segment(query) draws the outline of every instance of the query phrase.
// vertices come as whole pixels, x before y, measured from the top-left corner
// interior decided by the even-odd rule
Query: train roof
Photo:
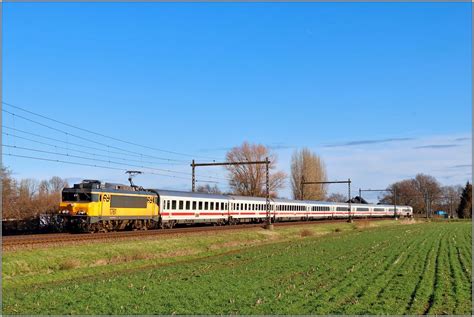
[[[224,199],[228,200],[229,199],[229,195],[217,194],[213,194],[198,192],[189,192],[172,190],[152,189],[154,191],[160,195],[174,196],[179,197],[193,197],[198,198],[219,199]]]

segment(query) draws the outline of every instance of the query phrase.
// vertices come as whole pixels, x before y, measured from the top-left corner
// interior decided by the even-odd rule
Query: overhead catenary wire
[[[85,160],[95,161],[112,164],[126,166],[131,167],[135,167],[169,173],[181,174],[190,176],[190,174],[186,172],[177,171],[164,169],[155,168],[147,166],[142,165],[130,164],[126,164],[119,162],[103,159],[86,157],[67,153],[61,153],[49,151],[30,148],[26,147],[10,145],[6,144],[2,144],[2,147],[22,150],[40,153],[63,156]],[[213,177],[209,176],[204,178],[210,179]]]
[[[181,164],[173,163],[166,162],[166,163],[161,162],[157,163],[157,162],[146,161],[142,159],[140,160],[135,160],[127,158],[123,158],[112,156],[108,153],[111,153],[128,156],[139,157],[143,157],[140,155],[127,154],[113,151],[110,151],[94,147],[91,147],[80,144],[68,142],[69,145],[74,145],[80,147],[92,149],[97,151],[101,151],[107,153],[107,157],[126,161],[133,161],[142,163],[157,164],[182,165]],[[100,154],[92,153],[80,150],[73,149],[44,142],[23,137],[18,135],[10,134],[7,132],[3,132],[2,134],[15,138],[17,138],[53,147],[56,149],[63,149],[67,151],[67,152],[72,151],[94,156],[100,156]],[[3,127],[5,128],[36,137],[57,142],[64,143],[63,140],[61,140],[32,133],[22,130],[6,126]],[[203,177],[227,181],[231,180],[227,178],[218,177],[214,176],[205,176]],[[169,170],[165,170],[168,172],[173,173],[179,173],[187,175],[191,175],[189,173]],[[163,171],[163,169],[157,169]]]
[[[31,139],[32,138],[27,138],[20,136],[11,134],[6,132],[2,132],[2,134],[11,137],[15,139],[19,139],[23,140],[53,147],[56,149],[62,149],[67,151],[71,151],[70,147],[66,147],[49,143]],[[106,157],[120,160],[136,162],[154,164],[174,164],[172,163],[158,163],[150,161],[139,160],[127,158],[123,158],[115,156],[111,156],[109,155]],[[92,153],[85,151],[74,149],[73,150],[74,152],[81,153],[88,155],[95,156],[100,156],[101,154]],[[15,145],[15,143],[12,144]]]
[[[91,149],[92,150],[104,152],[108,154],[110,153],[130,157],[135,157],[142,158],[145,156],[149,159],[153,159],[153,156],[148,156],[143,154],[129,153],[111,151],[107,149],[89,146],[82,144],[72,142],[68,141],[66,145],[71,145],[83,148]],[[3,125],[3,128],[29,135],[39,138],[56,142],[60,143],[64,143],[64,140],[48,137],[37,133],[33,133],[23,130]],[[186,161],[182,161],[182,163],[161,162],[161,161],[166,159],[161,158],[157,158],[160,162],[152,162],[155,164],[180,165],[187,165],[190,164]],[[16,135],[10,134],[14,137],[19,137]],[[35,140],[31,140],[35,142],[40,142]],[[67,148],[69,150],[73,150],[68,147]]]
[[[56,150],[60,148],[64,149],[68,152],[73,151],[83,153],[92,156],[98,156],[96,153],[92,154],[85,151],[70,148],[69,145],[92,149],[96,151],[106,152],[109,160],[99,160],[111,164],[122,164],[122,163],[111,161],[110,158],[125,161],[131,161],[150,164],[166,164],[162,162],[158,163],[153,163],[149,161],[146,161],[142,158],[155,159],[162,161],[167,161],[167,164],[174,165],[178,165],[178,163],[169,163],[172,162],[186,162],[188,161],[161,157],[159,157],[147,154],[142,154],[136,151],[131,151],[127,149],[107,144],[84,137],[80,135],[74,134],[63,130],[18,114],[2,108],[3,112],[11,114],[13,118],[17,117],[24,120],[65,135],[67,140],[67,147],[64,147],[35,140],[29,139],[13,134],[6,134],[13,137],[12,144],[16,144],[15,139],[19,138],[39,144],[43,144],[49,146],[54,147]],[[64,143],[64,140],[60,140],[35,133],[33,133],[12,127],[4,126],[4,128],[14,131],[30,135],[35,137],[54,141]],[[3,103],[13,108],[19,109],[33,115],[59,123],[68,127],[72,126],[65,123],[28,110],[8,103]],[[84,141],[93,143],[102,146],[103,148],[94,147],[69,141],[69,137],[73,137]],[[136,167],[140,167],[162,171],[170,173],[176,173],[185,175],[189,175],[189,173],[176,171],[159,169],[149,166],[128,164]],[[123,156],[132,156],[136,158],[140,158],[140,160],[136,160],[126,159],[114,156],[110,156],[111,153]],[[228,182],[231,179],[227,178],[209,176],[204,177],[221,180]],[[85,129],[83,129],[91,134],[96,132]],[[82,159],[91,159],[89,158],[80,157],[76,155],[75,157]],[[117,138],[111,137],[109,138],[120,141],[124,141]],[[100,133],[96,133],[101,136],[110,137]],[[111,148],[120,151],[120,152],[110,150]],[[73,127],[82,130],[83,130],[81,127]],[[56,151],[54,154],[58,154]]]
[[[7,132],[3,132],[2,134],[15,138],[21,139],[32,142],[49,146],[53,147],[56,149],[61,149],[65,150],[69,152],[70,148],[44,142],[23,137],[18,135],[10,134]],[[5,126],[3,127],[5,128],[26,134],[45,139],[59,142],[63,143],[63,141],[58,139],[43,136],[18,129]],[[135,160],[128,158],[124,158],[116,157],[108,155],[108,158],[112,158],[127,161],[133,161],[142,163],[159,164],[166,164],[177,165],[174,163],[165,163],[161,162],[159,163],[141,160]],[[88,148],[105,152],[109,151],[101,149],[98,148],[85,146],[80,144],[69,143],[81,147]],[[84,151],[73,149],[74,152],[85,153],[83,154],[94,156],[99,156],[101,154],[91,153]],[[164,171],[172,173],[179,173],[187,175],[191,175],[189,173],[170,170],[158,169],[156,170]],[[203,176],[209,178],[227,181],[229,181],[229,179],[219,177],[209,176]],[[128,154],[123,154],[119,152],[115,152],[111,152],[112,153],[123,155],[130,155]],[[141,157],[139,154],[134,157]],[[73,156],[71,153],[67,156]],[[58,152],[54,152],[54,154],[58,154]],[[105,162],[113,162],[108,160]],[[137,167],[143,167],[141,166],[134,166]],[[8,148],[12,148],[9,145]],[[51,152],[47,154],[52,154]],[[15,142],[13,145],[15,146]]]
[[[102,165],[94,164],[90,164],[78,162],[69,161],[54,159],[38,157],[26,155],[13,154],[9,153],[3,153],[3,155],[14,157],[30,159],[44,161],[60,163],[68,164],[73,165],[83,166],[99,168],[114,170],[125,171],[125,169],[121,168]],[[162,174],[158,173],[150,172],[146,172],[146,174],[150,174],[154,175],[188,180],[188,178],[179,176]],[[208,181],[200,179],[199,182],[204,183],[218,183],[213,181]]]
[[[3,112],[11,114],[22,119],[36,124],[47,128],[51,130],[65,134],[67,136],[72,136],[79,139],[96,144],[104,146],[108,148],[112,148],[118,150],[129,153],[135,154],[138,152],[128,150],[118,147],[89,139],[78,135],[67,132],[62,130],[34,120],[28,118],[17,114],[15,114],[7,110],[3,109],[2,110]],[[174,159],[151,156],[147,154],[143,154],[143,156],[155,158],[160,160],[169,161],[182,162],[186,162],[188,161]]]
[[[6,102],[2,102],[3,104],[8,106],[25,112],[38,117],[60,124],[69,128],[74,128],[74,129],[93,134],[106,138],[119,142],[143,148],[157,151],[170,154],[189,157],[198,157],[208,159],[216,160],[217,159],[205,156],[195,155],[173,151],[163,149],[145,145],[129,141],[124,140],[101,133],[69,124],[37,113],[15,105]]]

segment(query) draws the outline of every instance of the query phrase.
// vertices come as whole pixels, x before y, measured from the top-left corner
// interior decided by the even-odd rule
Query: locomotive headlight
[[[70,212],[67,210],[62,210],[61,213],[63,214],[67,214]]]
[[[82,211],[78,211],[77,214],[78,215],[84,215],[87,213],[85,211],[81,210]]]

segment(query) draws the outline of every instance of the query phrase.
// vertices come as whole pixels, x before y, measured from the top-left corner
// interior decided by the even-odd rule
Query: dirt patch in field
[[[308,229],[303,229],[302,231],[301,229],[300,236],[302,237],[306,237],[315,235],[314,234],[314,232]]]
[[[77,259],[67,259],[59,265],[59,269],[62,270],[68,270],[76,268],[80,266],[81,264],[81,262]]]
[[[178,250],[171,252],[163,253],[159,255],[160,258],[179,257],[197,254],[198,253],[196,250],[190,249],[180,249],[182,250]]]
[[[268,230],[262,229],[259,233],[263,235],[270,240],[278,240],[278,239],[280,235],[279,233],[273,230]]]
[[[189,249],[181,249],[183,250],[178,250],[170,252],[157,254],[149,253],[141,253],[125,255],[120,255],[112,257],[109,259],[99,259],[94,262],[93,266],[101,266],[109,264],[117,264],[130,262],[138,260],[144,260],[158,258],[183,257],[181,256],[195,255],[197,251]]]
[[[357,222],[356,220],[355,227],[357,229],[363,229],[368,228],[373,226],[373,223],[371,221],[367,220],[358,220]]]
[[[404,225],[408,225],[415,224],[419,223],[419,221],[412,219],[401,219],[403,220],[399,220],[399,223]]]
[[[218,249],[225,248],[237,247],[242,245],[246,242],[244,241],[231,241],[223,243],[219,244],[215,244],[210,246],[209,247],[210,250],[214,250]]]

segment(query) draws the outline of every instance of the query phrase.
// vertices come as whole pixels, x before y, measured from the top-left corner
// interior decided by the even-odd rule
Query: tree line
[[[416,214],[425,215],[428,211],[430,218],[435,210],[443,210],[451,216],[457,216],[461,218],[472,218],[472,185],[468,182],[464,187],[460,185],[454,186],[442,186],[432,175],[418,174],[414,178],[404,180],[391,184],[387,188],[387,193],[379,198],[379,203],[388,204],[408,205],[412,206]],[[335,202],[347,202],[348,196],[338,193],[327,194],[327,185],[321,184],[305,186],[303,192],[302,181],[327,182],[327,174],[325,164],[320,156],[306,148],[294,152],[291,159],[291,173],[290,177],[293,200],[321,200]],[[264,145],[244,143],[240,146],[234,147],[227,153],[226,158],[228,162],[250,161],[263,161],[267,156],[270,161],[270,197],[278,197],[278,190],[284,188],[287,175],[282,171],[276,171],[277,161],[277,155]],[[261,197],[266,197],[265,170],[265,165],[235,165],[227,167],[230,178],[230,194]],[[217,186],[204,185],[198,187],[197,191],[213,193],[222,193]]]
[[[2,216],[3,220],[12,219],[24,219],[36,216],[42,213],[53,212],[58,212],[62,189],[68,186],[67,180],[55,176],[47,180],[43,180],[39,181],[31,178],[17,180],[12,177],[11,171],[6,168],[2,167],[1,171],[2,187]]]
[[[457,216],[461,218],[472,218],[472,185],[468,183],[464,186],[443,186],[431,175],[419,174],[411,179],[407,179],[391,184],[387,187],[387,193],[379,198],[381,203],[388,204],[409,205],[414,208],[414,213],[431,216],[434,210],[444,210],[451,216]],[[47,212],[58,212],[62,188],[69,186],[66,180],[56,176],[48,180],[38,181],[30,178],[17,181],[11,175],[11,171],[5,168],[1,168],[2,186],[3,219],[22,219]],[[294,152],[291,159],[290,178],[293,199],[300,200],[321,200],[335,202],[347,202],[348,196],[338,193],[327,194],[327,185],[321,184],[302,187],[302,181],[327,181],[327,172],[324,162],[320,156],[306,148]],[[233,148],[226,153],[226,160],[230,162],[263,161],[268,157],[270,161],[269,168],[269,182],[270,196],[274,198],[278,197],[278,191],[283,188],[288,177],[285,172],[277,170],[277,155],[264,145],[245,142],[241,145]],[[230,190],[227,194],[261,197],[266,197],[266,166],[262,165],[232,165],[226,167],[229,174],[229,182]],[[216,185],[199,185],[196,191],[217,194],[223,193]]]

